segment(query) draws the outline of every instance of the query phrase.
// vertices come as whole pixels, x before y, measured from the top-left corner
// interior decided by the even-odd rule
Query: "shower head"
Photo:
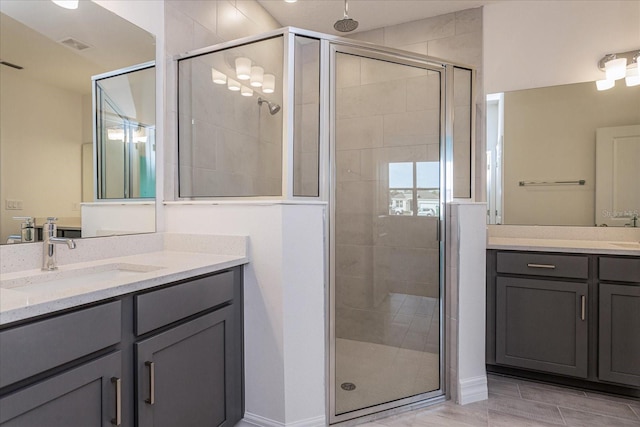
[[[272,116],[279,112],[281,108],[280,105],[273,103],[259,97],[258,100],[258,105],[261,106],[265,102],[268,106],[269,112]]]
[[[358,21],[356,21],[348,17],[348,5],[347,0],[345,0],[345,6],[344,15],[343,19],[336,21],[334,25],[335,30],[342,32],[349,32],[355,30],[359,25]]]

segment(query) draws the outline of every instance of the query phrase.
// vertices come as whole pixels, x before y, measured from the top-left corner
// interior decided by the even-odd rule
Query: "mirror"
[[[634,226],[633,218],[640,210],[640,176],[636,174],[640,168],[628,165],[640,165],[640,136],[627,133],[619,133],[619,129],[640,125],[640,86],[627,87],[621,79],[614,88],[607,91],[597,91],[594,83],[590,82],[523,90],[487,96],[487,183],[488,223],[517,225],[608,226]],[[600,158],[596,155],[597,134],[608,134],[610,128],[618,129],[617,137],[610,138],[609,147],[616,138],[627,154],[623,170],[604,158],[602,153],[609,153],[614,149],[598,150]],[[596,163],[609,165],[609,169],[596,168]],[[595,202],[607,199],[608,206]],[[607,216],[616,219],[612,221],[602,220]],[[602,196],[616,192],[614,197]],[[602,179],[605,174],[611,175],[608,179]]]
[[[93,139],[92,77],[155,60],[155,41],[152,35],[93,2],[81,1],[77,10],[64,9],[49,1],[1,0],[0,5],[0,39],[1,43],[0,88],[2,94],[0,109],[0,243],[6,243],[10,235],[20,235],[21,222],[12,217],[36,217],[36,234],[47,216],[58,216],[58,234],[70,237],[91,236],[155,231],[155,207],[153,198],[132,202],[94,202],[94,183],[95,177]]]

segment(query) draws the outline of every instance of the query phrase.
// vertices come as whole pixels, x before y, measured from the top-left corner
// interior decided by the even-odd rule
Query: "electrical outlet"
[[[5,202],[5,209],[8,210],[22,210],[23,208],[23,201],[21,200],[16,200],[6,199]]]

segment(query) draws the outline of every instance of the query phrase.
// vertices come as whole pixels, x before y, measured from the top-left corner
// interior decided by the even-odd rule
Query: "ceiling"
[[[378,28],[450,13],[467,9],[474,8],[504,0],[348,0],[349,17],[359,22],[359,28],[353,32],[360,32]],[[333,25],[336,21],[343,18],[344,12],[344,0],[299,0],[295,3],[288,3],[283,0],[256,0],[283,26],[293,26],[325,33],[345,35],[334,30]]]
[[[83,1],[77,10],[67,10],[47,1],[0,0],[0,59],[24,67],[19,72],[26,76],[76,92],[86,94],[91,93],[91,76],[153,60],[155,56],[155,37],[91,1]],[[59,41],[72,38],[91,47],[80,51],[64,45]],[[3,67],[2,72],[16,72]]]

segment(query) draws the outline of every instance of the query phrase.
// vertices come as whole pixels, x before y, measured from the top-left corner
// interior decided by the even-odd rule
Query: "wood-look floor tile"
[[[544,388],[533,387],[525,385],[519,385],[521,395],[523,399],[531,401],[556,405],[560,407],[586,411],[598,414],[636,420],[638,419],[636,415],[627,404],[604,400],[578,396]]]
[[[462,406],[451,402],[447,402],[432,409],[418,412],[414,421],[414,426],[426,426],[435,425],[432,423],[444,423],[441,425],[455,425],[449,423],[456,423],[456,425],[487,427],[487,406],[486,402],[478,402]]]
[[[636,427],[640,425],[640,419],[636,420],[626,419],[602,415],[571,409],[560,407],[561,414],[562,414],[566,424],[569,426],[582,427],[601,427],[605,426],[628,427]]]
[[[520,392],[519,394],[518,384],[514,382],[503,381],[498,378],[492,377],[488,377],[488,386],[492,393],[500,394],[502,395],[520,398]]]
[[[488,409],[506,414],[523,418],[534,421],[560,425],[564,424],[563,420],[558,407],[554,405],[508,397],[489,392]]]
[[[554,424],[522,418],[514,415],[507,414],[489,409],[488,412],[488,427],[557,427],[559,424]]]

